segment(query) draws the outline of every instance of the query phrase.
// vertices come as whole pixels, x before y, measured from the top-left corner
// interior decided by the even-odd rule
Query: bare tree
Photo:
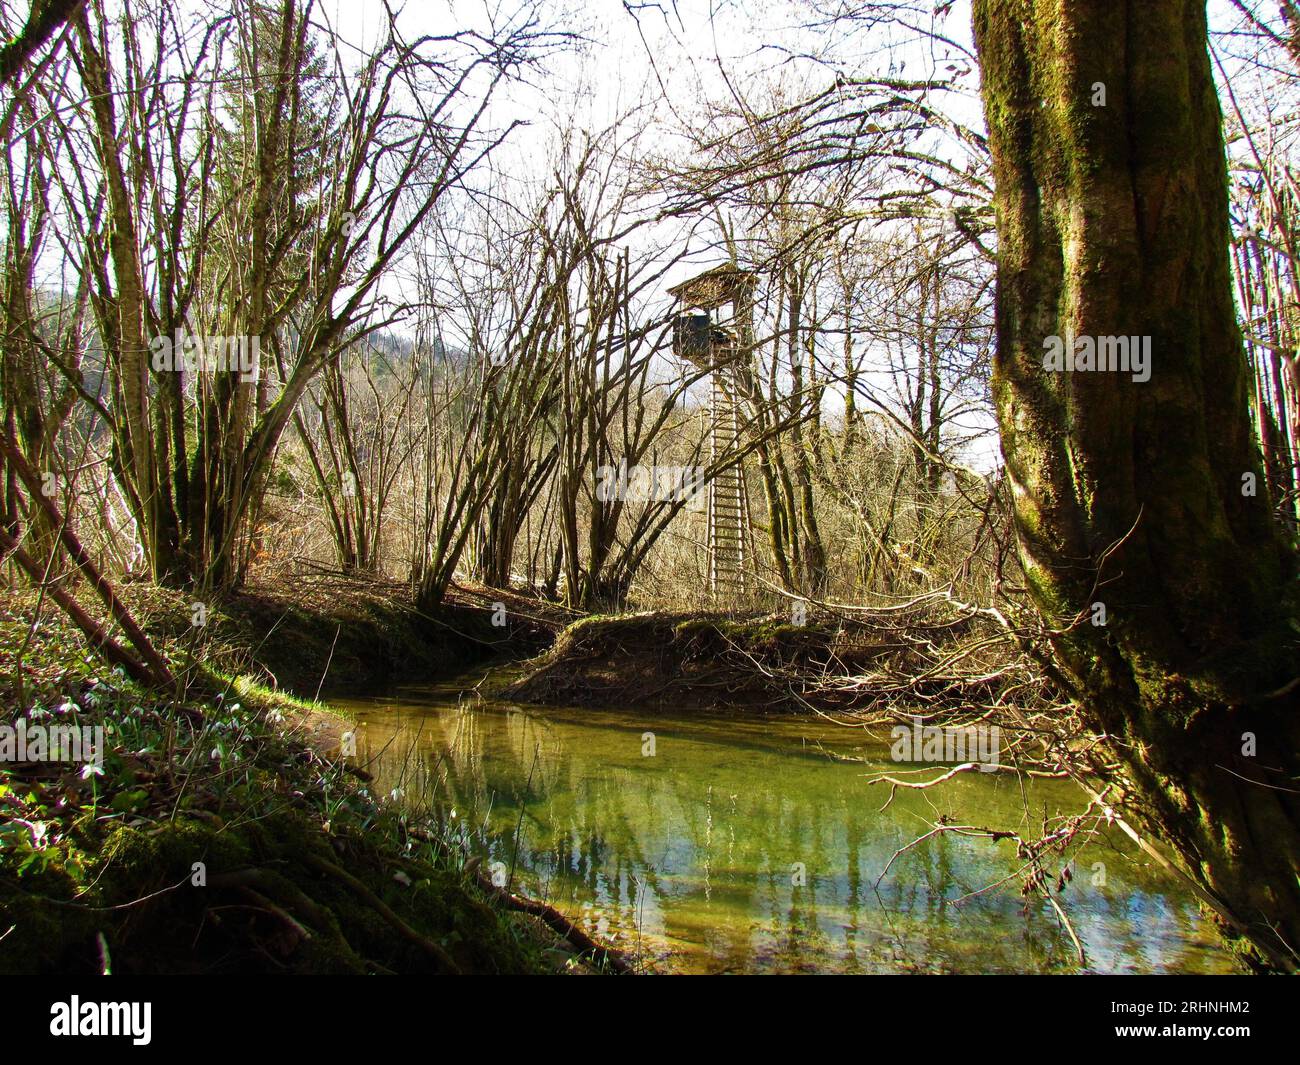
[[[317,21],[311,0],[283,0],[275,7],[249,0],[185,26],[171,8],[143,15],[126,0],[119,21],[97,0],[75,18],[76,39],[64,75],[42,82],[43,103],[59,135],[51,162],[69,229],[63,239],[88,294],[111,376],[112,468],[128,499],[155,578],[226,587],[243,578],[249,529],[275,448],[309,386],[346,346],[386,323],[380,284],[440,197],[502,142],[510,129],[488,126],[488,105],[496,89],[552,40],[527,4],[486,34],[471,30],[408,42],[390,17],[371,52],[357,60]],[[256,87],[230,102],[219,89],[233,78]],[[67,106],[80,91],[93,101],[88,110]],[[187,365],[195,354],[214,365]],[[116,47],[110,26],[124,31]]]

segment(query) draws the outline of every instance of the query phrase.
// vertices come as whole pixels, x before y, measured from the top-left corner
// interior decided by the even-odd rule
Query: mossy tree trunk
[[[1216,899],[1265,964],[1295,970],[1300,940],[1299,654],[1294,547],[1275,525],[1248,411],[1250,381],[1231,294],[1226,170],[1220,112],[1208,58],[1205,0],[975,0],[974,19],[995,178],[999,241],[998,342],[993,385],[1024,570],[1038,608],[1060,633],[1054,648],[1090,725],[1109,736],[1133,788],[1128,805],[1173,847],[1186,871]],[[1132,373],[1045,370],[1045,339],[1055,337],[1150,337],[1151,378],[1142,382]]]

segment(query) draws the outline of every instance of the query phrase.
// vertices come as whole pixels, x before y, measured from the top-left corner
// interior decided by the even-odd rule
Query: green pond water
[[[941,834],[891,859],[946,814],[955,823],[1038,834],[1044,819],[1083,810],[1082,794],[1069,782],[1018,779],[1010,774],[968,773],[929,791],[900,791],[886,810],[889,785],[868,785],[869,776],[902,768],[889,760],[888,739],[815,718],[745,718],[560,708],[534,709],[464,698],[453,688],[339,703],[357,715],[358,758],[376,777],[374,788],[421,813],[434,809],[458,827],[468,851],[510,876],[513,889],[546,900],[593,933],[662,972],[1126,972],[1210,973],[1233,969],[1188,893],[1115,831],[1072,848],[1073,881],[1059,898],[1085,951],[1085,965],[1046,901],[1022,899],[1014,843]],[[654,754],[647,757],[645,732],[654,732]]]

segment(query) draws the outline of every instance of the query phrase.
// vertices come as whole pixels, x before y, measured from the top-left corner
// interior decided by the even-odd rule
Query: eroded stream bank
[[[1087,955],[1081,968],[1072,942],[1045,900],[1022,898],[1015,843],[945,833],[893,857],[945,815],[954,823],[1038,833],[1044,820],[1076,812],[1086,804],[1070,783],[973,772],[927,792],[902,792],[883,810],[889,790],[868,784],[869,776],[896,768],[883,741],[810,717],[636,714],[614,709],[528,708],[470,697],[454,685],[341,704],[358,719],[358,756],[375,773],[375,790],[417,810],[435,809],[454,824],[468,851],[523,893],[545,899],[598,936],[646,962],[654,972],[1232,972],[1233,964],[1189,894],[1114,833],[1104,832],[1070,852],[1073,879],[1058,896]]]

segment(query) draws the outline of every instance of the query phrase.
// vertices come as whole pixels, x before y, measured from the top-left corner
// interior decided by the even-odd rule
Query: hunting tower
[[[741,419],[739,409],[744,361],[752,347],[752,298],[757,276],[732,264],[723,264],[667,290],[678,301],[679,311],[674,320],[673,351],[677,356],[710,373],[710,449],[713,462],[737,446]],[[747,560],[748,512],[741,465],[737,463],[718,473],[709,484],[707,531],[710,567],[710,590],[715,600],[747,592],[746,564]]]

